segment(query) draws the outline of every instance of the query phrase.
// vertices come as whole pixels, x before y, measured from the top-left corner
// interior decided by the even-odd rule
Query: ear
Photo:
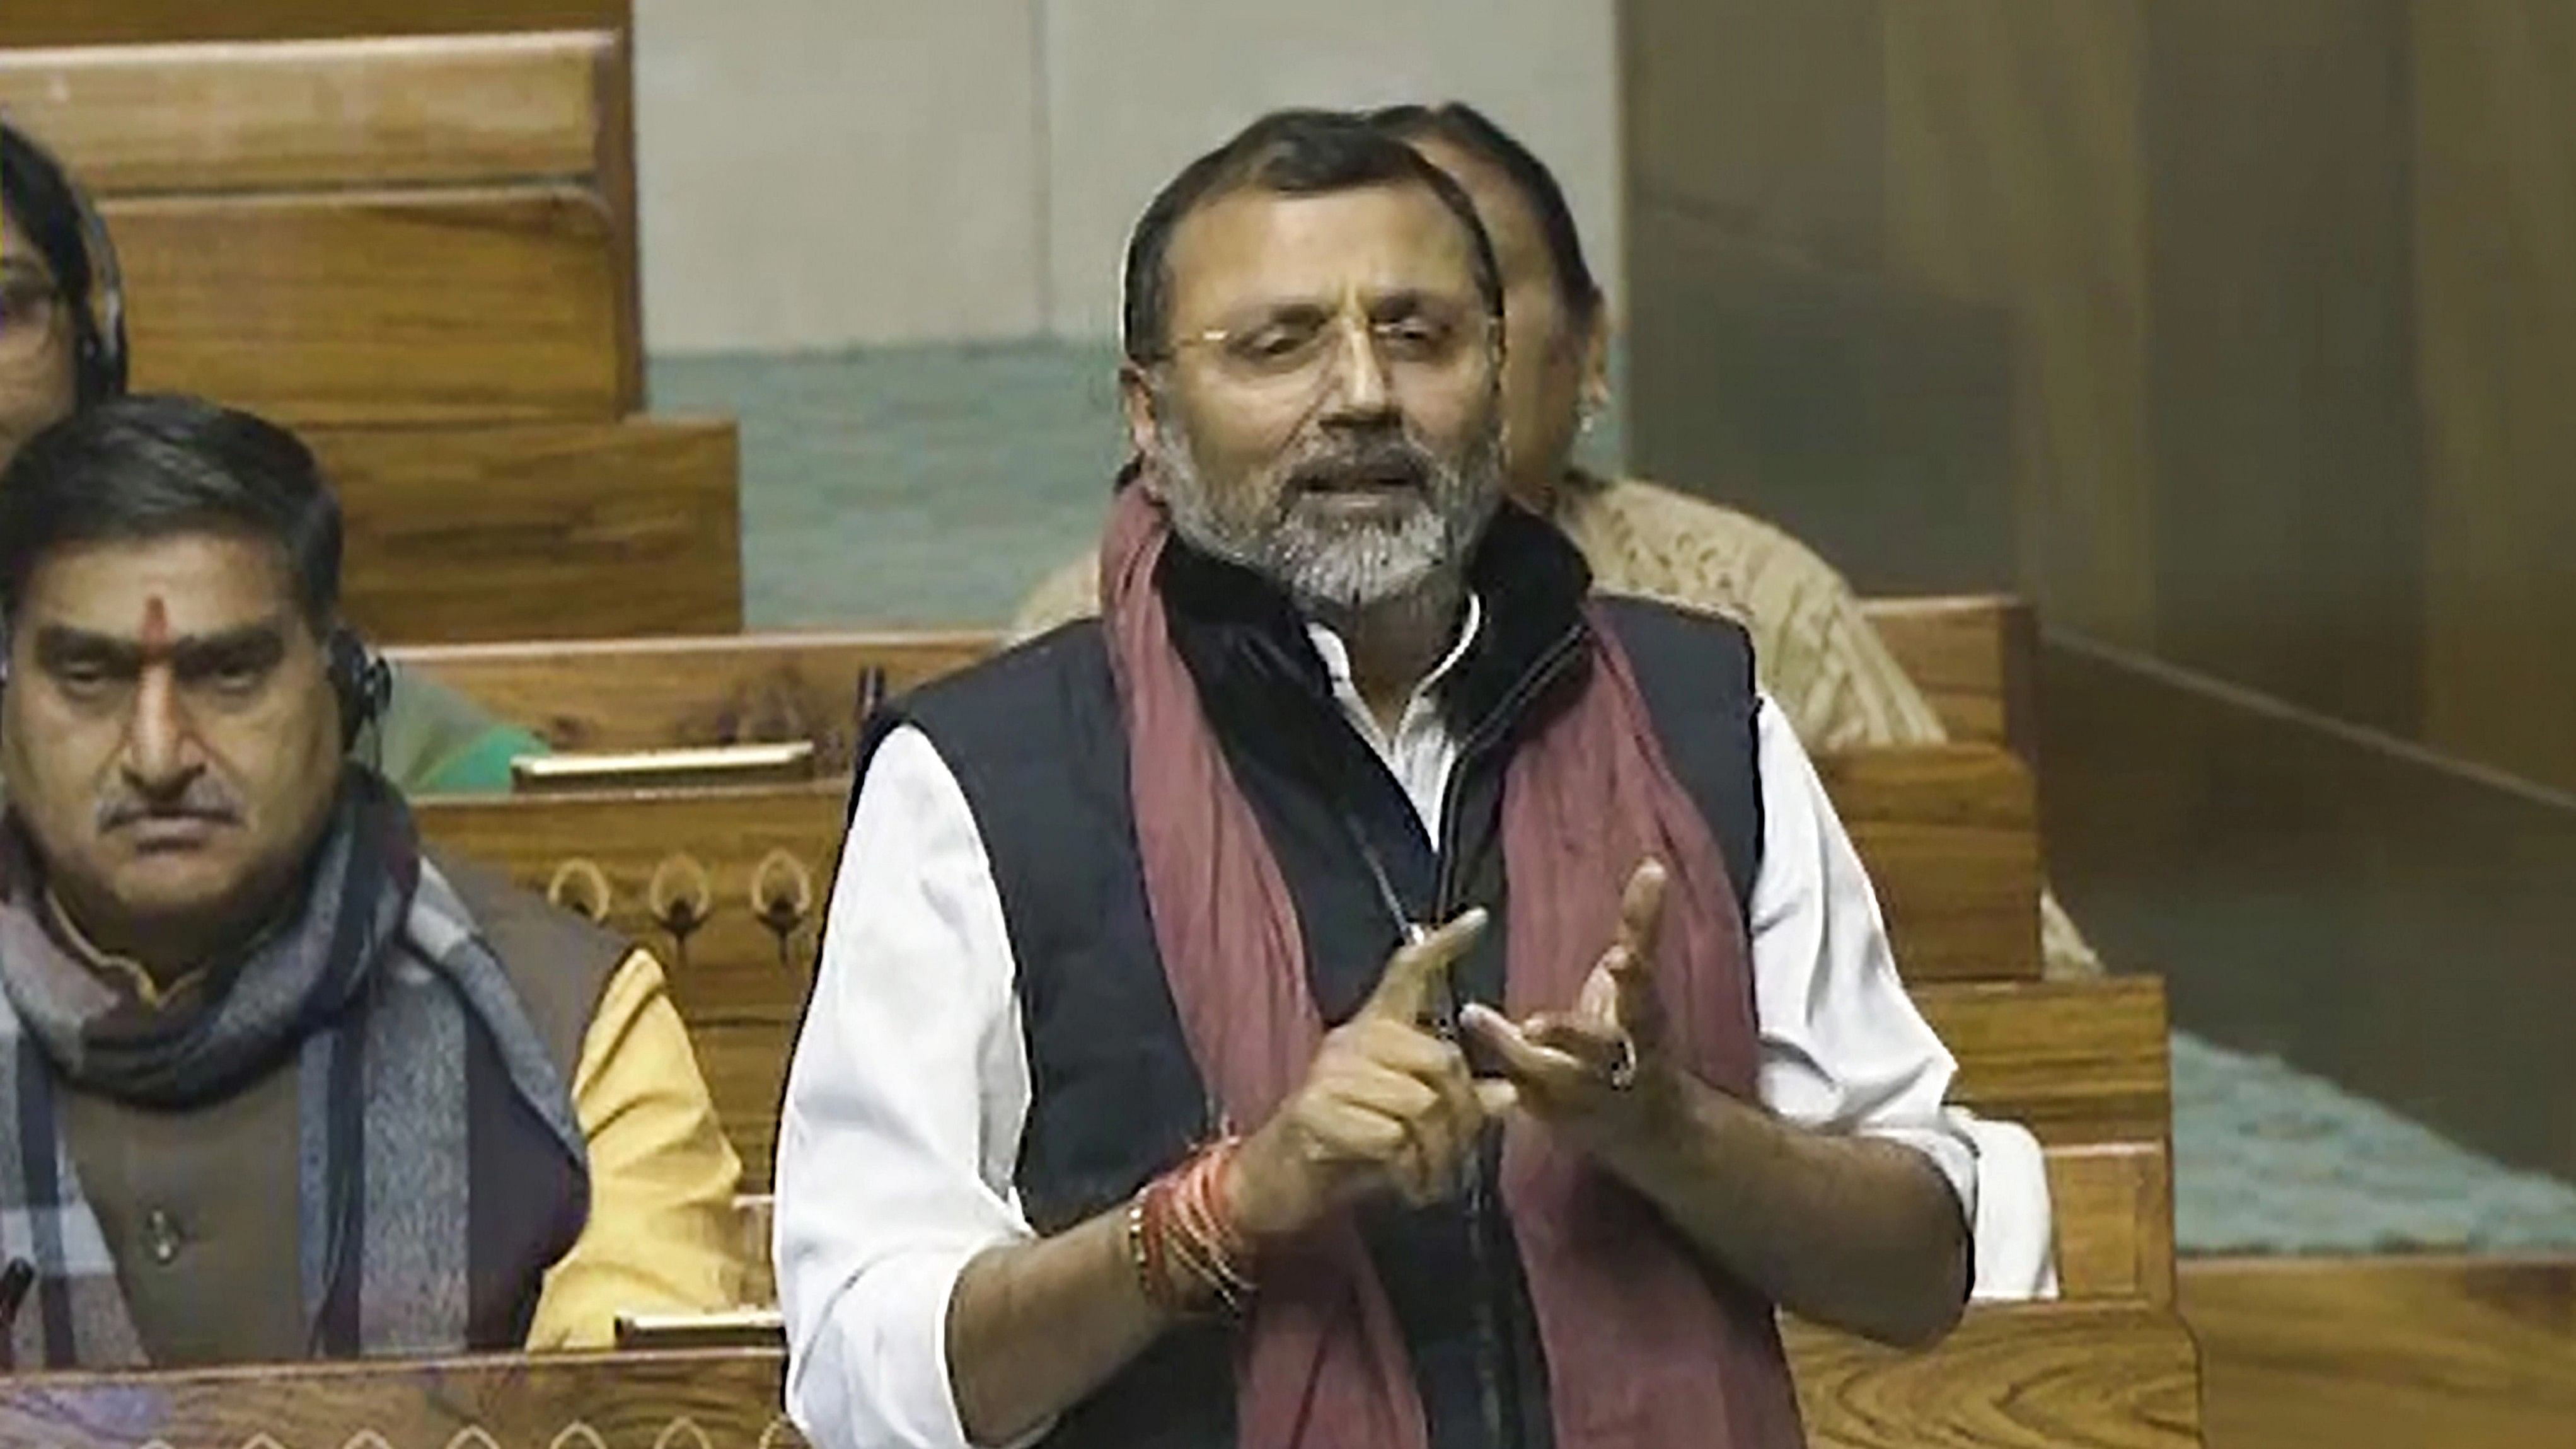
[[[1149,371],[1145,366],[1131,360],[1122,362],[1119,371],[1119,385],[1122,413],[1129,439],[1131,457],[1141,459],[1153,458],[1158,432],[1155,394]],[[1151,492],[1158,489],[1153,470],[1149,467],[1141,471],[1139,482]]]
[[[1583,358],[1582,404],[1588,412],[1598,412],[1607,408],[1610,401],[1609,358],[1616,328],[1606,299],[1596,305],[1582,338]]]

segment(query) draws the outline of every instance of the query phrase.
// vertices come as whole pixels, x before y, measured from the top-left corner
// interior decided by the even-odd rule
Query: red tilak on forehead
[[[166,604],[161,596],[153,595],[147,601],[141,629],[140,642],[147,652],[158,653],[167,649],[171,641],[171,635]]]

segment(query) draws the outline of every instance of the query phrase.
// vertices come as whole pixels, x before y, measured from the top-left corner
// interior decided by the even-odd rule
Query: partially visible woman
[[[107,229],[65,168],[28,135],[0,120],[0,466],[35,434],[77,410],[124,394],[128,372],[122,289]],[[507,791],[512,757],[547,752],[542,738],[497,719],[472,701],[408,670],[394,669],[390,699],[367,747],[383,775],[408,795]]]
[[[1490,236],[1505,285],[1506,347],[1503,383],[1511,493],[1518,502],[1553,519],[1585,554],[1600,589],[1733,616],[1752,634],[1761,681],[1810,750],[1941,743],[1947,737],[1939,717],[1862,614],[1856,593],[1830,565],[1786,533],[1750,515],[1644,480],[1604,480],[1573,465],[1575,443],[1607,400],[1611,320],[1562,190],[1542,161],[1472,106],[1392,107],[1371,118],[1453,176],[1470,196]],[[1051,575],[1022,605],[1010,628],[1015,642],[1096,610],[1096,564],[1084,558]],[[2061,978],[2099,975],[2101,964],[2051,896],[2042,896],[2042,935],[2046,974]]]

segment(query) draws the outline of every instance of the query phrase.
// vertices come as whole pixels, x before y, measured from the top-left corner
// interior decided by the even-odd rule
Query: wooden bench
[[[0,44],[48,45],[221,40],[258,41],[358,35],[421,34],[627,27],[631,20],[629,0],[367,0],[239,0],[212,6],[201,0],[12,0],[0,10]]]
[[[0,107],[54,145],[102,201],[126,269],[138,387],[195,391],[301,425],[332,469],[349,515],[350,612],[378,638],[432,641],[736,630],[741,623],[737,444],[730,424],[630,419],[642,399],[628,49],[618,29],[384,39],[0,51]]]
[[[784,1355],[768,1347],[261,1366],[183,1372],[17,1376],[0,1383],[0,1442],[58,1449],[461,1449],[791,1449],[806,1442],[783,1418]],[[2185,1449],[2201,1444],[2197,1357],[2189,1336],[2168,1312],[2142,1304],[2033,1304],[1974,1309],[1948,1341],[1928,1352],[1904,1355],[1793,1322],[1786,1340],[1812,1447],[1826,1449]]]
[[[783,1418],[783,1360],[775,1350],[577,1354],[262,1366],[152,1373],[29,1375],[0,1380],[0,1443],[46,1449],[522,1449],[783,1449],[805,1443]]]
[[[642,406],[641,388],[630,372],[632,320],[618,261],[618,221],[598,196],[576,186],[548,185],[457,193],[113,199],[102,206],[124,259],[137,388],[202,394],[290,424],[366,424],[558,419],[613,420]]]
[[[1864,601],[1863,612],[1910,679],[1927,696],[1952,740],[2000,745],[2037,768],[2037,626],[2034,612],[2026,601],[2006,596],[1967,595],[1948,597],[1895,598]]]
[[[827,772],[847,771],[857,739],[851,704],[865,675],[878,670],[896,692],[976,662],[998,647],[999,635],[982,629],[939,631],[798,631],[712,637],[529,642],[400,651],[399,656],[567,749],[626,750],[792,737],[814,739]],[[1908,674],[1927,692],[1955,741],[2006,746],[2030,764],[2019,744],[2034,727],[2029,685],[2033,630],[2028,606],[2008,597],[1873,600],[1865,609]]]
[[[808,987],[811,952],[842,826],[846,783],[829,781],[803,786],[419,802],[422,829],[440,846],[491,864],[648,942],[670,962],[673,990],[726,1124],[756,1185],[767,1182],[786,1060]],[[2027,1122],[2052,1151],[2050,1171],[2061,1196],[2061,1271],[2072,1292],[2141,1292],[2160,1300],[2170,1295],[2171,1230],[2167,1142],[2170,1111],[2162,989],[2151,978],[2085,983],[1917,979],[1915,998],[1962,1062],[1958,1098],[1988,1114]]]
[[[538,641],[392,649],[388,654],[544,736],[558,749],[617,751],[811,738],[825,773],[844,774],[853,768],[862,680],[874,670],[890,692],[900,692],[978,662],[993,651],[998,638],[987,630],[778,632],[687,637]]]
[[[715,959],[782,958],[800,980],[807,969],[816,922],[811,915],[777,918],[775,900],[798,895],[818,903],[830,879],[845,827],[848,781],[834,778],[803,785],[610,791],[549,796],[430,799],[419,803],[425,825],[452,850],[505,867],[524,880],[548,886],[575,862],[597,870],[608,887],[604,918],[621,930],[674,947],[667,889],[657,905],[651,882],[692,860],[707,883],[708,909],[680,922],[689,947]],[[1829,758],[1821,772],[1879,888],[1900,960],[1913,981],[2036,979],[2036,870],[2027,778],[2007,755],[1980,746],[1939,746]]]
[[[84,184],[96,195],[216,194],[556,181],[601,182],[619,160],[602,125],[624,107],[623,61],[613,32],[530,34],[215,45],[163,44],[0,50],[0,89],[13,118],[77,164]]]
[[[1900,965],[1909,980],[2035,979],[2042,973],[2038,905],[2042,883],[2036,795],[2030,773],[2018,759],[1990,745],[1953,745],[1900,749],[1864,749],[1817,756],[1817,770],[1871,877]]]
[[[51,143],[100,198],[125,269],[138,387],[197,392],[301,425],[621,418],[644,402],[628,56],[621,33],[601,32],[0,52],[0,106]]]
[[[375,640],[451,641],[522,636],[536,630],[567,637],[738,628],[742,614],[736,435],[731,422],[640,417],[620,422],[542,423],[487,427],[325,429],[307,433],[339,495],[345,517],[344,599],[351,618]]]

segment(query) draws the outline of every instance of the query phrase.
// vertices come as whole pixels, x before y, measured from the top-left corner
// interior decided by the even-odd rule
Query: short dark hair
[[[1566,197],[1553,172],[1529,149],[1482,112],[1464,102],[1452,101],[1433,106],[1402,105],[1371,112],[1369,121],[1402,141],[1435,140],[1447,142],[1499,168],[1534,211],[1548,248],[1561,299],[1569,314],[1579,322],[1589,323],[1603,305],[1603,293],[1587,261],[1579,230]]]
[[[1431,191],[1469,233],[1479,294],[1492,317],[1501,317],[1502,289],[1491,243],[1466,194],[1451,177],[1356,112],[1290,108],[1263,115],[1219,147],[1191,162],[1153,198],[1133,230],[1125,256],[1122,343],[1128,360],[1142,365],[1160,360],[1167,350],[1171,284],[1167,257],[1174,232],[1190,214],[1224,196],[1250,188],[1286,195],[1317,195],[1383,185],[1420,185]]]
[[[0,617],[15,619],[33,573],[49,554],[65,545],[105,541],[146,541],[199,532],[231,532],[276,544],[288,564],[300,609],[318,634],[332,626],[338,611],[343,527],[339,505],[310,450],[291,433],[250,414],[181,395],[135,395],[102,403],[52,425],[28,441],[0,474]]]

